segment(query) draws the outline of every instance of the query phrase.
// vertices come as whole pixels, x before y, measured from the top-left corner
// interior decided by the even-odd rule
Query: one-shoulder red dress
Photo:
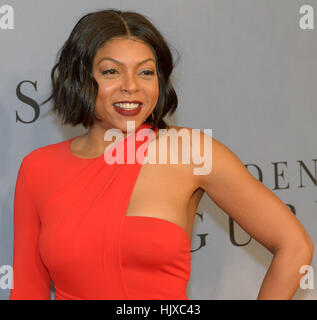
[[[183,228],[167,220],[151,217],[125,215],[133,189],[141,169],[148,145],[155,133],[151,130],[149,124],[143,123],[138,130],[121,140],[109,151],[97,158],[86,159],[75,156],[70,150],[71,139],[36,149],[24,157],[17,176],[14,201],[14,225],[13,286],[10,292],[9,300],[24,299],[50,299],[50,285],[53,280],[56,300],[138,300],[188,300],[186,290],[191,268],[190,240]],[[125,163],[106,163],[106,156],[123,153]],[[134,163],[127,163],[127,150],[135,150]]]

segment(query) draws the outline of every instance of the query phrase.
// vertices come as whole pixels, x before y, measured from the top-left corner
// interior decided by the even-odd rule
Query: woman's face
[[[134,121],[136,131],[149,115],[150,116],[156,105],[159,94],[159,86],[156,65],[156,59],[150,47],[140,40],[121,39],[117,38],[109,41],[101,48],[97,52],[94,58],[93,65],[93,75],[99,86],[94,112],[94,125],[101,126],[106,129],[111,128],[118,128],[123,132],[127,132],[127,121]],[[133,102],[133,104],[125,104],[125,102]],[[140,107],[133,109],[140,103]]]

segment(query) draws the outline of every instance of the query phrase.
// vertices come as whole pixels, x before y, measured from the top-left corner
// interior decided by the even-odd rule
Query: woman
[[[88,14],[80,19],[62,49],[58,62],[52,70],[53,93],[47,101],[53,98],[55,111],[62,117],[64,124],[82,125],[89,130],[86,134],[35,150],[24,157],[18,175],[15,194],[13,285],[9,299],[50,299],[50,280],[55,284],[55,299],[188,299],[185,292],[190,273],[190,245],[195,212],[204,191],[250,235],[273,253],[274,257],[259,292],[258,299],[291,299],[299,285],[301,265],[310,264],[313,253],[313,243],[300,222],[277,196],[251,175],[237,157],[226,147],[214,138],[208,150],[208,137],[201,131],[198,145],[191,128],[168,126],[162,118],[176,111],[177,97],[170,81],[173,64],[172,55],[163,37],[150,21],[140,14],[115,10],[105,10]],[[159,154],[175,152],[180,155],[181,151],[161,149],[158,142],[165,136],[158,134],[162,128],[178,133],[185,129],[190,135],[190,143],[184,147],[192,149],[190,163],[159,164]],[[193,159],[197,149],[212,153],[212,170],[204,174],[193,174],[194,163]],[[130,151],[138,150],[143,146],[141,160],[133,163],[107,163],[106,159],[124,155]],[[105,139],[106,132],[123,132],[119,143]],[[156,163],[146,162],[144,157],[151,154]],[[143,131],[144,144],[134,138]],[[129,121],[133,122],[135,130],[130,129]]]

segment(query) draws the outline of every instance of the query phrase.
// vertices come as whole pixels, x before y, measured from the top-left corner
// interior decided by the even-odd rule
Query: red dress
[[[144,123],[135,133],[118,142],[115,149],[110,150],[98,158],[83,159],[75,156],[70,150],[71,139],[36,149],[24,157],[19,170],[15,189],[14,208],[14,245],[13,268],[13,287],[10,292],[10,300],[19,299],[50,299],[50,282],[54,283],[56,300],[68,299],[87,300],[95,299],[114,300],[172,300],[189,300],[185,292],[190,275],[191,265],[190,240],[183,228],[169,221],[158,218],[139,216],[125,216],[130,198],[141,168],[147,146],[154,135],[152,130],[139,130],[150,128],[149,124]],[[134,156],[135,164],[127,163],[126,152],[131,140],[135,142],[134,148],[140,147],[142,161],[137,161]],[[125,163],[106,164],[104,156],[118,153],[124,153]],[[150,132],[151,136],[146,136],[138,142],[138,134]]]

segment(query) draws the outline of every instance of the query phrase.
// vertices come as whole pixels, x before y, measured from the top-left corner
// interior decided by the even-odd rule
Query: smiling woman
[[[135,159],[132,165],[106,164],[103,155],[110,141],[104,141],[106,130],[117,129],[125,133],[125,138],[118,143],[128,153],[127,146],[146,147],[160,129],[168,128],[163,117],[176,111],[178,98],[169,79],[174,65],[169,47],[159,32],[146,17],[134,12],[122,12],[118,10],[104,10],[87,14],[78,21],[61,51],[58,60],[51,73],[52,93],[46,101],[53,100],[53,111],[62,118],[64,124],[81,125],[88,129],[87,133],[59,143],[34,150],[23,159],[17,179],[15,198],[14,285],[9,299],[50,299],[50,279],[55,283],[55,299],[188,299],[185,292],[190,273],[190,244],[192,223],[187,223],[187,207],[191,197],[197,187],[188,168],[174,171],[160,170],[156,167],[143,164]],[[141,146],[141,141],[135,141],[136,134],[128,135],[128,121],[134,122],[135,133],[143,135],[147,142]],[[192,198],[190,212],[192,217],[202,191]],[[183,191],[172,199],[170,189],[179,190],[182,179]],[[171,178],[175,185],[163,179],[166,174],[173,174]],[[159,183],[149,185],[150,176]]]
[[[62,117],[63,123],[74,125],[81,124],[86,128],[90,128],[95,123],[94,111],[95,103],[100,86],[105,85],[113,87],[120,87],[122,91],[118,97],[113,96],[115,103],[117,98],[129,101],[133,98],[140,98],[145,90],[151,89],[153,95],[155,91],[159,90],[159,94],[154,95],[150,105],[145,105],[147,111],[143,111],[142,116],[147,115],[144,122],[152,124],[152,129],[168,127],[163,118],[168,114],[172,114],[176,111],[178,99],[170,80],[173,67],[173,58],[166,41],[152,23],[143,15],[133,12],[122,12],[118,10],[104,10],[85,15],[76,24],[69,38],[65,43],[60,53],[58,61],[52,70],[51,75],[53,89],[50,97],[41,104],[44,104],[53,98],[53,110]],[[134,87],[133,81],[136,80],[141,86],[140,91],[132,92],[125,85]]]
[[[113,38],[97,51],[93,64],[93,75],[98,84],[98,95],[95,104],[94,116],[95,120],[94,127],[100,126],[102,129],[115,127],[124,132],[127,130],[127,121],[132,118],[138,127],[150,116],[156,106],[159,94],[159,88],[156,67],[155,56],[149,46],[142,41],[135,39],[127,39]],[[129,55],[125,54],[129,51]]]
[[[199,140],[193,138],[195,130],[186,127],[168,126],[164,119],[167,114],[172,114],[177,109],[177,97],[169,78],[174,66],[170,49],[160,33],[147,18],[138,13],[115,10],[104,10],[87,14],[78,21],[62,49],[57,63],[51,73],[53,91],[47,101],[53,99],[53,109],[62,119],[64,124],[81,125],[88,129],[86,134],[34,150],[24,157],[18,173],[14,203],[14,227],[13,286],[9,299],[50,299],[50,281],[55,283],[55,299],[164,300],[188,299],[186,291],[191,269],[191,240],[196,209],[205,191],[210,197],[248,233],[275,255],[260,291],[258,299],[290,299],[298,286],[301,266],[311,262],[313,251],[312,241],[299,221],[278,197],[252,176],[233,152],[217,140],[198,132]],[[213,155],[207,159],[207,173],[195,175],[195,161],[160,164],[160,154],[166,153],[168,159],[175,155],[181,160],[183,153],[193,155],[192,149],[195,155]],[[110,151],[105,136],[113,129],[125,132],[124,137]],[[118,155],[133,155],[132,162],[106,163],[105,155],[109,156],[107,150]],[[177,147],[162,150],[160,142],[173,131]],[[153,151],[154,164],[144,161],[148,149]],[[184,148],[178,139],[184,132],[189,137]],[[158,135],[158,130],[169,129],[167,134]],[[130,120],[134,123],[134,129],[130,130]]]

